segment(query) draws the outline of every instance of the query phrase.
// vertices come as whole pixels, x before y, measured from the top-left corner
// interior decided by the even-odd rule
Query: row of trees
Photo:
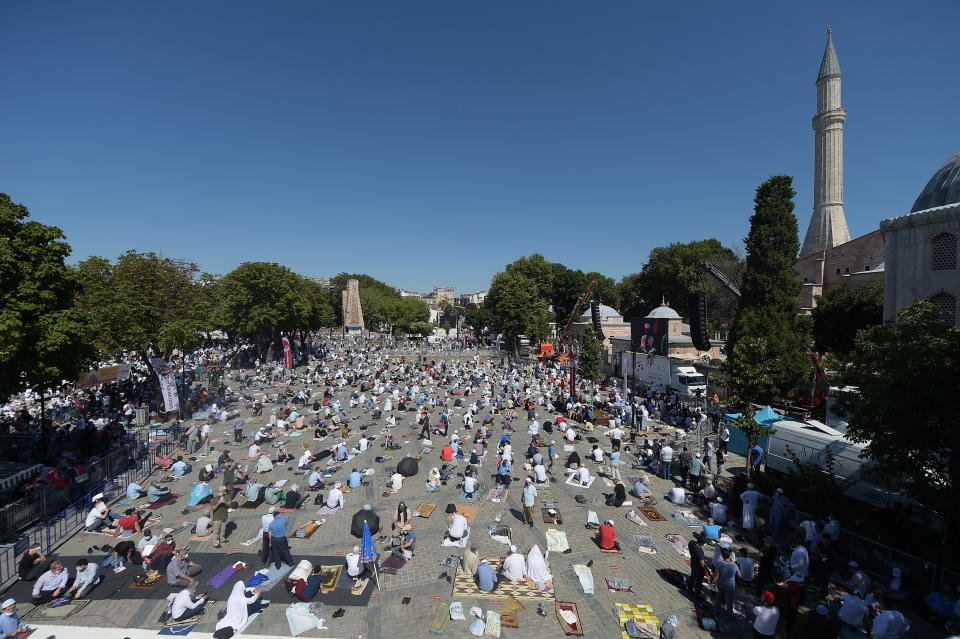
[[[341,315],[341,293],[348,279],[360,279],[360,295],[367,325],[401,333],[429,331],[429,307],[420,299],[402,298],[394,288],[365,275],[340,273],[327,288],[276,263],[246,262],[220,278],[200,271],[196,264],[155,254],[130,251],[113,260],[93,256],[70,268],[65,262],[71,251],[60,229],[30,220],[28,209],[0,193],[0,396],[7,397],[27,387],[50,388],[65,379],[74,379],[96,359],[133,351],[146,359],[149,352],[165,360],[175,350],[193,348],[204,340],[204,333],[221,329],[230,336],[251,339],[261,345],[269,359],[284,334],[303,338],[309,332],[336,325]]]

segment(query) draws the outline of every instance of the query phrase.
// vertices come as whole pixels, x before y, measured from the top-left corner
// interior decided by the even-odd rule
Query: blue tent
[[[746,456],[749,446],[749,442],[745,434],[739,429],[731,424],[741,417],[741,413],[734,414],[725,414],[724,417],[728,424],[731,437],[728,446],[728,451],[739,455]],[[783,416],[777,413],[769,406],[765,406],[757,411],[754,416],[754,421],[768,429],[776,422],[785,419]],[[765,451],[767,448],[768,435],[766,435],[761,438],[759,443]]]

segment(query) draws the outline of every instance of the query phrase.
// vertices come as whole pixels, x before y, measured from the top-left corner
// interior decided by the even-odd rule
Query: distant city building
[[[482,305],[487,295],[487,291],[477,291],[477,292],[461,294],[458,300],[458,304],[461,306],[466,306],[469,304]]]
[[[429,297],[435,299],[442,297],[452,302],[456,296],[455,288],[450,286],[441,286],[439,287],[434,287],[432,291],[428,296]]]
[[[323,278],[304,276],[304,279],[314,282],[318,284],[324,288],[330,288],[331,283],[329,278]]]
[[[940,167],[917,198],[909,214],[881,221],[880,228],[885,246],[886,261],[884,315],[884,320],[894,320],[898,312],[918,299],[927,299],[938,308],[944,321],[957,326],[960,315],[960,256],[957,251],[960,240],[960,151]]]
[[[400,289],[397,289],[401,297],[411,297],[419,299],[423,299],[423,295],[420,292]]]

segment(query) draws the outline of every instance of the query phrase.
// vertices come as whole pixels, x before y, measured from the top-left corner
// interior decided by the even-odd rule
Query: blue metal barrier
[[[36,526],[22,535],[14,544],[0,552],[0,584],[5,584],[17,574],[17,558],[32,544],[39,543],[45,553],[49,553],[62,541],[73,534],[84,525],[87,512],[92,503],[92,496],[102,492],[107,503],[122,495],[130,481],[139,481],[153,473],[153,463],[155,454],[167,454],[176,447],[172,438],[166,438],[162,441],[145,441],[133,436],[135,448],[133,463],[125,470],[92,486],[83,496],[72,502],[47,521]]]

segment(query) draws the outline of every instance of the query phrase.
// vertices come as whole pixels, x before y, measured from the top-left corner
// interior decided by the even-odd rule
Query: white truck
[[[706,378],[689,363],[682,360],[673,360],[667,356],[628,352],[623,352],[623,372],[627,378],[657,391],[674,390],[689,396],[706,395]]]

